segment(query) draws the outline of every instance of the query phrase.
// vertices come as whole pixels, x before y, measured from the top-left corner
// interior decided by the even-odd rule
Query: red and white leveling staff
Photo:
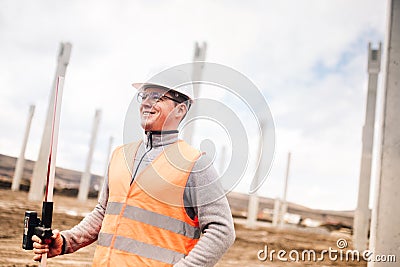
[[[50,148],[49,153],[45,194],[42,209],[42,220],[37,218],[37,213],[33,211],[26,211],[25,214],[23,248],[28,250],[34,248],[31,239],[34,234],[40,237],[43,243],[49,244],[53,241],[51,240],[52,232],[51,228],[53,211],[53,197],[55,173],[58,137],[60,116],[64,81],[64,77],[59,76],[57,79],[54,104]],[[46,267],[47,263],[47,254],[42,254],[40,266],[42,267]]]

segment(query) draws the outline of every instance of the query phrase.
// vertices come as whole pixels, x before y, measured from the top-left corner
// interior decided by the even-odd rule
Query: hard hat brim
[[[132,85],[136,90],[140,90],[144,83],[133,83]]]
[[[141,90],[144,86],[144,88],[148,88],[152,86],[152,85],[159,88],[162,88],[168,91],[174,89],[169,88],[165,86],[154,83],[133,83],[132,86],[137,90]]]
[[[156,83],[151,83],[152,82],[148,83],[132,83],[132,85],[136,90],[140,91],[146,88],[152,87],[150,86],[153,85],[156,87],[158,87],[166,90],[167,91],[171,91],[169,90],[176,91],[181,94],[185,96],[192,101],[193,100],[193,96],[191,93],[190,95],[175,89],[170,88],[160,84]]]

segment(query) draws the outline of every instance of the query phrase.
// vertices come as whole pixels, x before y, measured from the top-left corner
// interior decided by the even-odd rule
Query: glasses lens
[[[148,92],[150,93],[143,92],[139,92],[137,96],[137,100],[140,104],[141,103],[147,99],[152,104],[153,104],[158,101],[163,97],[163,94],[162,94],[158,92]]]
[[[142,103],[145,98],[144,96],[144,92],[139,92],[137,95],[137,99],[138,103]]]

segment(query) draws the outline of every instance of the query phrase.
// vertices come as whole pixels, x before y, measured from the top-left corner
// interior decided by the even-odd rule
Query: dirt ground
[[[246,229],[243,225],[241,220],[236,220],[235,225],[237,238],[234,244],[224,256],[217,265],[218,267],[237,266],[366,266],[365,262],[354,261],[338,260],[334,261],[330,260],[327,253],[321,258],[321,251],[331,248],[338,250],[336,243],[340,237],[348,241],[349,247],[343,249],[344,257],[347,249],[351,249],[351,238],[348,234],[335,232],[331,233],[327,231],[292,227],[277,229],[262,223],[257,229]],[[23,251],[22,246],[23,220],[25,210],[34,210],[39,212],[41,208],[41,203],[32,203],[27,201],[27,192],[13,192],[7,189],[0,189],[0,220],[1,224],[0,237],[0,266],[38,266],[38,264],[32,261],[33,251]],[[63,196],[55,196],[55,211],[53,219],[53,228],[62,229],[69,229],[80,221],[84,215],[89,212],[96,205],[96,199],[91,199],[84,204],[79,202],[74,198]],[[95,244],[93,244],[73,254],[56,257],[48,260],[48,266],[91,266],[91,260],[94,254]],[[259,260],[257,255],[260,250],[265,250],[266,245],[268,249],[268,256],[274,250],[284,250],[288,253],[282,256],[289,261],[282,261],[277,259],[277,254],[273,254],[273,260],[269,257],[264,261]],[[315,250],[317,261],[308,260],[307,254],[303,261],[301,255],[303,250]],[[296,252],[300,254],[298,262],[290,261],[288,254],[296,258]],[[265,257],[265,253],[261,253],[259,257]],[[317,260],[324,257],[324,261]]]

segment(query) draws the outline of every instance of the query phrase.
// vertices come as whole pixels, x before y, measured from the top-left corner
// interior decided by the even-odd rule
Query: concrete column
[[[284,215],[286,214],[287,210],[287,193],[288,183],[290,168],[291,157],[291,153],[289,151],[287,161],[286,175],[285,176],[284,188],[283,197],[281,205],[280,204],[281,208],[279,214],[279,224],[281,227],[284,223]]]
[[[205,60],[206,50],[207,47],[205,41],[201,47],[196,41],[195,46],[195,50],[193,60],[194,62],[199,61],[203,61]],[[192,144],[192,140],[194,129],[194,122],[192,122],[190,126],[187,126],[184,130],[184,138],[187,143]],[[198,112],[198,108],[196,104],[194,103],[191,108],[189,113],[188,113],[186,118],[185,121],[189,122],[193,119],[196,118]],[[193,69],[192,78],[193,81],[200,81],[202,76],[202,68],[200,65],[196,65],[196,68]],[[197,99],[199,96],[200,84],[198,83],[194,83],[193,86],[194,95],[194,99]]]
[[[29,109],[29,113],[27,122],[26,127],[25,134],[23,140],[23,144],[20,152],[19,157],[17,160],[13,179],[11,187],[12,191],[19,191],[20,183],[21,179],[23,175],[25,159],[25,152],[28,139],[32,120],[34,114],[35,106],[31,105]]]
[[[398,263],[400,259],[400,152],[400,51],[400,0],[389,1],[388,12],[388,23],[385,49],[386,61],[384,110],[382,132],[382,137],[380,161],[380,170],[379,181],[377,187],[376,199],[373,210],[371,228],[371,235],[370,250],[376,255],[394,255]],[[389,266],[388,262],[369,262],[367,266]],[[391,264],[396,267],[396,262]]]
[[[61,43],[57,59],[58,63],[55,75],[52,86],[47,113],[45,125],[42,137],[40,149],[37,161],[36,161],[32,176],[28,198],[33,201],[39,201],[43,199],[45,182],[46,178],[49,152],[50,150],[50,142],[52,121],[54,109],[54,103],[55,93],[57,78],[60,76],[65,77],[66,70],[69,62],[72,45],[69,43]]]
[[[279,221],[279,226],[283,226],[285,223],[285,217],[284,219],[286,212],[287,214],[288,205],[287,201],[282,201],[282,203],[280,203]]]
[[[277,225],[278,227],[280,214],[281,206],[280,208],[281,200],[278,198],[276,198],[274,204],[273,217],[272,221],[272,225],[276,227]]]
[[[258,197],[257,193],[253,193],[249,195],[248,211],[247,216],[247,222],[246,226],[249,228],[255,228],[256,226],[258,210],[259,204]]]
[[[87,200],[89,191],[91,176],[91,171],[90,173],[91,166],[96,140],[98,128],[101,116],[101,110],[96,110],[95,117],[93,125],[91,137],[89,150],[87,158],[85,170],[81,178],[78,196],[78,200],[83,202]]]
[[[262,153],[262,149],[266,130],[265,127],[266,126],[265,122],[261,121],[260,124],[260,132],[258,150],[257,156],[258,155],[260,156],[256,172],[251,185],[250,192],[249,199],[247,217],[247,227],[252,228],[254,228],[256,225],[257,218],[259,206],[259,201],[257,193],[256,189],[259,184],[260,178],[260,165],[263,164],[264,159],[263,156],[265,157],[264,153]]]
[[[105,169],[103,178],[101,184],[100,182],[99,190],[100,188],[98,196],[99,198],[101,194],[99,193],[103,191],[105,177],[108,176],[108,171],[109,161],[111,153],[112,145],[113,141],[113,137],[111,136],[110,135],[108,148],[107,153],[107,155],[105,163]]]
[[[373,146],[374,133],[376,100],[378,77],[380,71],[381,53],[381,43],[378,49],[371,49],[371,43],[369,43],[368,50],[368,71],[369,75],[365,123],[363,129],[363,134],[362,141],[363,145],[360,171],[359,184],[358,199],[357,206],[354,217],[354,225],[353,227],[354,231],[353,240],[354,248],[360,251],[365,251],[368,247],[368,232],[370,228],[370,217],[369,200],[370,190],[371,170]]]

